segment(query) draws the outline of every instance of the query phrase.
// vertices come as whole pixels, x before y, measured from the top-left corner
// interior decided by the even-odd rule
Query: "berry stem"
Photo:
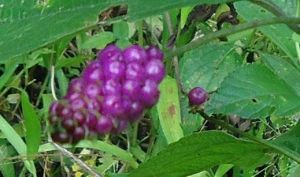
[[[234,26],[228,29],[223,29],[216,32],[212,32],[184,46],[180,47],[175,50],[172,50],[166,51],[166,58],[173,56],[179,55],[186,52],[198,47],[211,41],[215,39],[237,33],[254,28],[255,28],[268,25],[277,24],[300,24],[300,18],[290,17],[273,17],[275,18],[271,18],[262,20],[253,20],[253,21]]]
[[[69,151],[61,146],[53,142],[54,143],[52,143],[54,147],[58,150],[64,155],[70,158],[76,163],[84,170],[92,176],[95,177],[104,177],[100,174],[99,174],[91,168],[84,162],[75,156]]]
[[[227,123],[217,119],[215,116],[208,116],[207,114],[200,110],[196,112],[202,116],[202,117],[208,121],[220,126],[230,131],[238,134],[246,138],[271,149],[276,152],[280,154],[284,155],[298,163],[300,163],[300,158],[296,156],[282,148],[265,140],[261,139],[258,138],[242,131],[234,127],[227,124]]]

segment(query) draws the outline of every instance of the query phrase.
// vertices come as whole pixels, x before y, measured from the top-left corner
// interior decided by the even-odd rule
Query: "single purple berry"
[[[73,114],[73,110],[70,108],[72,107],[66,106],[63,108],[62,109],[58,115],[60,117],[65,119],[70,118],[71,118]]]
[[[98,121],[97,117],[94,113],[90,112],[89,112],[87,117],[87,121],[86,124],[89,130],[92,131],[96,131],[97,121]]]
[[[58,112],[60,112],[63,107],[62,106],[58,101],[54,101],[51,105],[49,109],[49,112],[51,116],[56,116]]]
[[[125,68],[125,64],[123,62],[117,61],[108,61],[103,63],[103,70],[105,77],[107,80],[110,79],[122,80],[124,78]]]
[[[143,113],[144,107],[142,103],[138,101],[135,101],[131,103],[130,107],[130,111],[128,115],[128,119],[130,122],[134,122],[135,121],[141,117]]]
[[[94,111],[101,112],[102,108],[101,110],[101,103],[103,99],[103,95],[100,99],[96,98],[92,98],[87,101],[87,107],[88,111]]]
[[[88,83],[88,85],[87,83],[85,87],[84,91],[85,89],[85,94],[90,98],[98,98],[102,96],[103,94],[102,95],[102,90],[99,84],[93,83]]]
[[[200,87],[196,87],[191,90],[190,91],[188,95],[190,105],[200,105],[207,101],[208,97],[208,93],[202,88]]]
[[[102,61],[100,62],[113,61],[122,61],[122,53],[121,49],[116,46],[117,45],[111,44],[107,46],[104,49],[99,52],[97,56],[98,58],[98,60]]]
[[[111,118],[105,115],[101,115],[101,116],[98,120],[96,126],[96,131],[100,134],[105,134],[110,132],[113,126]]]
[[[145,69],[146,77],[155,81],[158,83],[160,83],[164,77],[165,75],[164,65],[163,65],[162,61],[155,59],[156,60],[151,60],[146,64]]]
[[[66,118],[68,119],[64,119],[62,122],[63,129],[64,127],[68,132],[72,132],[74,130],[76,123],[75,125],[74,119],[70,118]]]
[[[103,94],[106,95],[120,95],[121,93],[122,86],[120,82],[116,80],[112,79],[108,80],[106,80],[103,86],[102,91],[103,89]]]
[[[128,64],[127,65],[125,73],[125,79],[130,80],[135,80],[139,82],[142,82],[145,78],[145,72],[144,67],[140,64],[136,62],[132,62]]]
[[[86,107],[87,106],[85,101],[83,100],[85,99],[79,98],[75,99],[70,101],[70,106],[74,111],[81,110],[85,109]]]
[[[73,142],[77,142],[85,137],[85,131],[84,127],[79,126],[75,128],[72,134],[73,140]]]
[[[153,59],[157,59],[163,61],[164,55],[163,53],[158,47],[154,46],[150,46],[146,51],[149,59],[151,60]]]
[[[49,118],[49,122],[54,125],[56,124],[60,121],[59,117],[58,117],[54,115],[50,115]]]
[[[136,98],[140,95],[141,89],[141,84],[138,82],[134,80],[125,80],[122,86],[122,94],[125,96],[127,96],[131,98],[132,99]]]
[[[73,119],[79,124],[77,125],[83,125],[81,124],[85,123],[86,120],[85,115],[83,112],[79,111],[75,111],[73,115]]]
[[[145,50],[141,47],[137,45],[133,45],[127,48],[123,51],[123,57],[125,62],[128,63],[133,62],[137,62],[141,64],[145,63],[145,62],[147,59],[147,54]]]
[[[51,136],[54,142],[61,143],[68,143],[70,139],[69,135],[65,132],[54,132],[56,133],[52,133]]]
[[[101,83],[102,80],[104,80],[104,76],[103,71],[101,65],[101,63],[96,61],[91,62],[88,66],[87,66],[83,72],[82,77],[83,75],[83,79],[85,83]]]
[[[102,108],[103,108],[102,111],[103,109],[102,113],[114,116],[115,117],[119,116],[120,115],[124,112],[124,110],[122,106],[122,101],[121,97],[113,95],[109,95],[104,97]]]
[[[157,83],[154,81],[149,79],[145,81],[145,85],[143,86],[141,90],[140,99],[145,106],[149,108],[150,107],[157,103],[159,96],[159,92]]]
[[[67,93],[76,93],[74,92],[78,93],[82,92],[82,91],[84,87],[84,81],[80,78],[75,78],[70,81]]]

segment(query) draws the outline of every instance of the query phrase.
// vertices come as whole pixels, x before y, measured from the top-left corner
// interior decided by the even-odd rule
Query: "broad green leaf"
[[[0,8],[1,13],[0,14],[0,60],[5,60],[23,54],[27,53],[42,46],[44,46],[64,37],[95,25],[98,20],[98,14],[106,8],[112,5],[118,5],[123,0],[88,0],[90,1],[82,0],[63,0],[41,1],[25,0],[27,1],[15,0],[0,0],[1,7]],[[45,5],[38,3],[46,3]]]
[[[98,34],[93,36],[88,37],[82,44],[81,47],[83,49],[88,49],[95,48],[100,49],[104,48],[107,44],[113,42],[115,39],[114,34],[111,32],[102,32]]]
[[[180,110],[180,106],[178,93],[178,89],[177,85],[176,80],[170,77],[166,77],[162,82],[160,85],[160,92],[161,92],[158,104],[157,105],[157,110],[158,112],[160,125],[168,143],[171,143],[177,141],[181,138],[183,137],[183,132],[180,125],[181,121]]]
[[[116,38],[121,39],[128,39],[129,33],[129,27],[127,22],[123,21],[116,23],[113,25],[113,34],[114,34]]]
[[[297,55],[295,45],[292,39],[293,31],[290,29],[285,25],[277,24],[279,25],[270,25],[258,28],[258,29],[274,43],[283,51],[284,51],[294,64],[297,64]],[[245,1],[241,1],[236,3],[235,4],[238,14],[242,16],[245,20],[250,21],[257,19],[264,19],[274,17],[271,13],[257,5],[253,4],[250,2]]]
[[[128,0],[129,9],[128,13],[131,20],[135,20],[140,19],[151,16],[163,13],[165,11],[172,9],[195,5],[200,4],[214,4],[230,2],[236,1],[238,0],[186,0],[182,1],[168,0],[163,0],[165,1],[159,0],[150,0],[152,1],[144,0],[138,0],[140,1],[134,0]]]
[[[26,145],[22,139],[5,119],[0,115],[0,129],[1,131],[8,141],[15,149],[20,155],[26,155],[27,153],[27,149]],[[24,163],[29,172],[36,176],[36,169],[32,160],[25,160]]]
[[[240,68],[228,76],[217,91],[211,98],[205,108],[206,112],[211,114],[211,113],[234,114],[246,118],[263,118],[272,114],[279,116],[285,116],[292,115],[300,111],[300,98],[291,86],[284,82],[280,77],[269,70],[266,66],[257,64],[251,64]]]
[[[268,54],[262,53],[261,56],[261,58],[265,64],[265,65],[269,67],[271,71],[272,71],[279,77],[283,80],[294,89],[294,90],[300,97],[300,71],[295,68],[295,67],[285,60],[277,56],[273,56]]]
[[[122,149],[117,146],[113,145],[100,141],[82,140],[75,146],[79,148],[84,148],[95,149],[107,153],[111,154],[115,156],[119,159],[123,161],[127,162],[134,168],[136,168],[138,165],[134,158],[133,158],[131,154]],[[46,143],[48,144],[44,144],[39,147],[39,152],[44,152],[56,150],[56,148],[50,143]],[[66,148],[71,148],[71,146],[63,146]]]
[[[157,155],[140,165],[138,169],[132,171],[129,175],[129,177],[152,177],[156,176],[171,177],[180,177],[190,175],[213,167],[222,164],[233,164],[237,166],[248,168],[257,166],[265,162],[269,158],[265,153],[269,151],[269,149],[256,143],[237,139],[223,132],[217,131],[210,131],[191,135],[183,138],[177,142],[171,144]]]
[[[27,149],[27,154],[30,155],[35,155],[38,151],[39,146],[41,141],[41,127],[39,118],[32,105],[29,100],[29,98],[26,92],[24,90],[22,93],[21,99],[22,111],[23,113],[26,137]]]
[[[291,130],[284,134],[283,134],[274,140],[269,142],[272,143],[288,151],[296,156],[300,159],[300,122],[298,122],[296,126],[294,126]]]
[[[185,91],[187,92],[191,89],[197,86],[200,86],[204,88],[208,91],[215,91],[223,80],[229,73],[233,71],[242,64],[242,60],[241,56],[236,53],[235,49],[234,44],[229,43],[224,44],[218,43],[211,43],[197,48],[196,48],[191,51],[186,53],[183,57],[180,62],[180,71],[181,79],[183,83]]]

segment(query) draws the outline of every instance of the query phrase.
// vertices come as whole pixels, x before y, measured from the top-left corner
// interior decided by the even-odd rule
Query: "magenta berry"
[[[49,121],[52,126],[52,131],[51,135],[54,141],[61,143],[75,143],[86,137],[92,137],[95,135],[103,135],[109,133],[121,133],[127,128],[129,124],[143,117],[144,110],[150,108],[156,104],[159,98],[159,93],[158,86],[165,75],[165,71],[163,63],[163,52],[157,47],[151,46],[146,49],[138,45],[133,45],[123,50],[123,51],[114,44],[110,44],[97,54],[97,59],[89,63],[82,73],[80,77],[72,79],[70,82],[67,93],[62,100],[53,102],[49,109]]]
[[[145,67],[146,77],[155,81],[158,83],[160,83],[164,77],[165,73],[164,66],[162,62],[162,61],[154,59],[155,60],[150,60],[146,65]]]
[[[188,95],[190,105],[200,105],[207,101],[208,97],[208,93],[202,88],[200,87],[196,87],[191,90],[190,91]]]
[[[164,57],[164,55],[160,49],[158,47],[154,46],[150,46],[146,51],[149,59],[151,60],[152,59],[157,59],[162,61]]]
[[[126,63],[135,62],[137,62],[141,64],[145,63],[145,62],[147,59],[147,54],[145,50],[141,47],[137,45],[133,45],[129,47],[124,50],[123,54],[123,58]]]

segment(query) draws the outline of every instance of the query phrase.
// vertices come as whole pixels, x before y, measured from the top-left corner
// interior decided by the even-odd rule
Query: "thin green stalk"
[[[237,133],[242,136],[248,139],[263,145],[271,149],[280,154],[282,154],[288,157],[296,162],[300,164],[300,158],[278,146],[270,143],[265,140],[261,139],[258,138],[240,130],[232,126],[227,123],[217,119],[217,118],[209,116],[203,112],[202,111],[198,111],[199,114],[205,119],[215,124],[219,125],[224,128],[232,132]]]
[[[251,2],[256,4],[264,8],[272,13],[277,16],[283,17],[287,17],[287,15],[282,11],[280,7],[279,7],[275,4],[272,2],[268,0],[251,0]],[[289,23],[288,27],[294,31],[299,34],[300,32],[300,27],[296,25],[290,24]]]
[[[231,27],[233,28],[227,29],[223,29],[216,32],[212,32],[208,34],[203,37],[196,40],[186,45],[176,49],[176,50],[167,51],[166,56],[169,57],[179,55],[185,52],[193,49],[209,42],[215,39],[222,37],[226,37],[226,36],[240,32],[254,28],[255,28],[268,25],[284,23],[282,24],[300,24],[300,18],[288,17],[275,17],[273,18],[261,20],[255,20],[251,22],[245,23],[238,25]]]

